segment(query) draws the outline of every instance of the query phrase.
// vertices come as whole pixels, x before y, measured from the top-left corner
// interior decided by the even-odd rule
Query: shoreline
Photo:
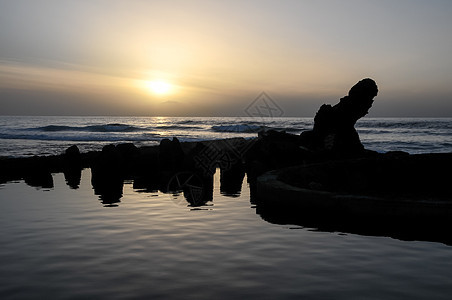
[[[181,142],[193,142],[236,137],[255,138],[258,133],[244,133],[237,130],[248,122],[254,127],[257,123],[269,129],[285,130],[289,133],[298,134],[312,128],[314,118],[310,118],[285,118],[276,120],[272,123],[259,119],[223,119],[214,120],[201,119],[192,121],[188,118],[177,120],[167,120],[159,125],[155,120],[147,122],[141,119],[127,119],[109,118],[88,120],[83,118],[69,119],[37,119],[22,118],[13,122],[5,121],[0,136],[3,141],[0,146],[0,155],[4,158],[14,158],[31,157],[35,155],[43,156],[58,155],[62,153],[70,146],[76,144],[81,152],[100,151],[106,144],[134,143],[136,147],[158,145],[161,139],[166,138],[178,137]],[[382,153],[388,151],[399,150],[411,153],[452,152],[452,143],[449,132],[451,122],[445,119],[433,121],[420,118],[404,120],[400,119],[374,118],[365,118],[359,119],[356,128],[365,147]],[[132,133],[110,128],[110,124],[121,124],[125,128],[129,126]],[[211,127],[223,126],[223,133]],[[227,131],[228,127],[232,127],[231,133]],[[106,132],[98,132],[99,127]]]
[[[133,143],[109,144],[104,146],[102,150],[96,151],[91,151],[80,153],[76,145],[66,148],[66,152],[59,155],[20,157],[0,157],[0,183],[6,183],[10,181],[23,180],[29,177],[34,177],[38,180],[43,175],[47,176],[53,173],[63,173],[70,169],[75,170],[89,168],[96,168],[100,159],[108,159],[110,163],[131,165],[135,169],[140,162],[145,167],[150,163],[154,163],[150,167],[149,171],[160,171],[170,169],[188,168],[187,163],[193,163],[182,160],[192,160],[199,150],[195,148],[211,146],[217,151],[223,152],[229,152],[241,145],[252,143],[254,139],[238,138],[234,138],[188,142],[179,142],[177,138],[172,138],[174,140],[162,139],[158,145],[137,147]],[[180,163],[179,167],[173,164]],[[133,171],[143,171],[138,169]]]
[[[350,165],[354,166],[355,174],[370,176],[369,170],[375,169],[378,163],[384,163],[386,168],[395,163],[399,165],[399,169],[407,166],[409,161],[410,172],[433,174],[440,180],[441,169],[430,168],[424,160],[431,160],[444,167],[450,165],[452,152],[412,154],[400,151],[391,151],[382,153],[366,150],[359,155],[345,156],[336,156],[323,153],[313,153],[298,145],[296,135],[275,132],[268,136],[252,138],[231,138],[199,141],[181,142],[175,137],[171,140],[163,138],[158,145],[136,147],[133,143],[109,144],[97,151],[80,152],[77,146],[73,145],[60,155],[21,157],[0,157],[0,184],[16,180],[46,181],[52,173],[77,173],[82,169],[88,168],[105,171],[115,171],[119,177],[127,178],[153,176],[157,173],[191,170],[201,173],[211,173],[213,168],[218,167],[226,171],[240,164],[253,179],[269,171],[286,169],[292,170],[290,175],[281,176],[277,178],[288,184],[313,190],[329,189],[326,185],[314,182],[303,182],[294,178],[304,176],[300,170],[307,170],[309,165],[311,175],[315,173],[314,169],[325,169],[316,173],[326,181],[326,175],[334,171],[337,178],[341,177],[340,172],[350,173]],[[379,175],[373,174],[369,180],[376,180],[385,176],[380,166]],[[393,177],[383,182],[382,186],[390,184],[390,180],[404,180]],[[375,193],[376,186],[369,187],[369,181],[365,185]],[[409,184],[405,178],[404,182],[406,188]],[[395,170],[389,170],[386,174],[390,174]],[[399,171],[399,175],[403,176],[403,171]],[[362,179],[359,184],[363,184]]]

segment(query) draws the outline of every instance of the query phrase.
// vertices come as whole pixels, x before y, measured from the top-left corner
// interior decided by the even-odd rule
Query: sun
[[[146,84],[147,88],[153,93],[159,95],[164,95],[170,93],[172,89],[172,85],[168,82],[161,80],[154,80],[150,81],[147,81]]]

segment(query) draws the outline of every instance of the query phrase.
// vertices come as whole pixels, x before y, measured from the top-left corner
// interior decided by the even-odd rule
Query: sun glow
[[[146,84],[147,88],[153,93],[159,95],[163,95],[167,94],[171,92],[173,87],[172,86],[171,84],[165,81],[159,80],[155,80],[151,81],[147,81]]]

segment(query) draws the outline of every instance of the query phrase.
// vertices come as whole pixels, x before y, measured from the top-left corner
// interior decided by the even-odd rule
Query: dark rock
[[[452,167],[452,153],[446,153],[407,155],[393,155],[382,154],[372,158],[361,158],[329,161],[301,166],[297,166],[281,171],[279,179],[288,184],[301,188],[353,195],[361,195],[403,199],[421,199],[426,202],[430,198],[447,200],[451,203],[452,191],[449,187],[449,178],[445,175]]]
[[[94,173],[92,173],[92,183],[94,191],[94,194],[99,196],[99,200],[106,206],[117,206],[116,203],[119,203],[122,197],[123,193],[123,186],[124,182],[122,178],[118,176],[112,175],[114,176],[108,176],[100,177]]]
[[[81,157],[79,149],[76,145],[73,145],[66,149],[65,154],[65,159],[69,161],[74,161],[79,162]]]
[[[141,154],[139,149],[134,145],[130,143],[114,145],[108,145],[104,146],[99,156],[92,162],[91,169],[92,177],[91,179],[92,185],[96,195],[98,195],[102,203],[108,206],[113,206],[120,201],[122,194],[124,179],[131,177],[137,172],[137,167],[140,163]]]
[[[81,179],[81,169],[82,171],[81,162],[81,155],[79,150],[77,146],[73,145],[66,150],[63,159],[63,171],[66,182],[70,188],[75,189],[79,187]]]
[[[29,185],[33,187],[44,188],[54,188],[53,178],[50,171],[50,167],[46,160],[38,157],[33,157],[32,159],[28,159],[23,167],[25,168],[24,172],[24,176],[23,178],[25,182]]]
[[[452,168],[452,153],[405,155],[390,155],[382,154],[375,158],[365,158],[328,161],[321,163],[298,166],[268,172],[258,178],[255,192],[251,194],[251,201],[257,205],[256,211],[267,221],[279,224],[292,224],[324,230],[388,236],[404,239],[428,240],[452,243],[450,232],[452,209],[452,191],[449,187],[450,178],[444,175]]]
[[[91,181],[95,194],[99,196],[100,201],[107,206],[113,206],[120,201],[122,194],[124,178],[125,175],[123,170],[122,161],[122,157],[120,152],[115,145],[107,145],[103,147],[102,151],[97,159],[91,167],[91,175],[92,173]]]
[[[224,169],[220,169],[220,193],[226,196],[231,197],[236,197],[240,196],[243,181],[245,174],[245,166],[240,162],[233,164],[230,168]]]
[[[53,178],[50,172],[33,172],[33,173],[29,173],[24,176],[24,180],[26,184],[33,187],[42,188],[52,188],[54,187]]]
[[[105,145],[102,149],[102,155],[108,155],[113,153],[117,153],[118,152],[115,145],[113,144],[107,144],[109,145]]]
[[[402,151],[389,151],[384,154],[384,155],[389,158],[401,158],[409,156],[410,154],[406,152]]]
[[[373,102],[373,98],[377,95],[378,91],[377,84],[371,79],[367,78],[360,81],[352,87],[347,96],[341,98],[339,103],[333,106],[326,104],[321,106],[314,119],[314,129],[310,132],[304,132],[300,135],[303,145],[314,151],[329,152],[341,156],[354,156],[363,152],[364,148],[360,141],[359,136],[354,127],[355,124],[359,119],[367,114]]]
[[[114,145],[107,145],[103,147],[102,151],[97,159],[91,167],[92,179],[92,185],[95,190],[102,190],[103,186],[115,185],[114,183],[123,180],[123,173],[121,167],[121,155]]]
[[[134,178],[133,183],[133,189],[138,192],[151,193],[158,192],[160,185],[161,187],[159,175],[151,172],[152,175],[148,176],[139,176]]]
[[[65,179],[66,182],[69,187],[73,189],[78,189],[80,185],[81,179],[82,170],[80,169],[67,169],[63,171],[63,172]]]
[[[214,174],[217,165],[216,161],[216,157],[215,152],[217,151],[212,152],[213,148],[209,147],[204,143],[198,141],[193,148],[189,150],[186,156],[186,165],[189,170],[196,170],[202,173],[210,174]]]
[[[136,176],[143,177],[151,177],[158,172],[159,164],[159,146],[147,146],[139,148],[139,158],[135,166],[135,172]]]
[[[11,159],[4,158],[0,159],[0,184],[5,183],[12,180],[18,180],[22,178],[21,168],[23,159]]]
[[[241,138],[232,138],[230,139],[216,140],[200,142],[196,143],[196,145],[188,150],[185,160],[185,165],[187,169],[194,170],[212,175],[215,173],[217,168],[224,170],[229,169],[234,165],[238,163],[242,163],[244,161],[245,155],[252,143],[248,140]]]
[[[35,157],[0,159],[0,183],[16,180],[26,179],[32,186],[49,188],[53,187],[53,179],[51,179],[51,173],[62,172],[62,156],[42,156],[44,157],[33,156]]]
[[[130,159],[139,155],[140,153],[139,149],[132,143],[122,143],[124,144],[119,144],[116,146],[116,150],[120,152],[123,157],[123,158]]]
[[[213,175],[206,174],[202,172],[192,171],[179,171],[171,174],[165,172],[164,175],[169,174],[165,181],[165,185],[160,188],[161,192],[172,194],[173,199],[178,201],[178,203],[183,204],[179,200],[182,195],[186,201],[188,206],[196,208],[204,205],[208,202],[213,200]]]
[[[103,147],[103,148],[100,154],[96,160],[91,167],[93,173],[97,173],[108,176],[112,176],[115,174],[120,174],[122,170],[121,168],[122,158],[121,154],[115,146],[116,145],[107,145]]]
[[[125,144],[120,144],[116,146],[116,150],[120,153],[120,158],[121,168],[123,172],[125,177],[130,177],[137,173],[137,171],[140,167],[141,161],[141,153],[139,149],[135,145],[131,143],[123,143]]]
[[[178,139],[175,137],[171,140],[167,139],[163,139],[159,146],[159,166],[161,170],[169,170],[173,171],[175,170],[179,170],[183,168],[184,157],[184,153],[182,149],[181,145]]]
[[[354,125],[359,119],[367,114],[378,91],[377,86],[373,80],[368,78],[360,81],[350,89],[348,95],[342,98],[339,103],[333,106],[324,104],[320,108],[315,117],[313,130],[303,132],[299,136],[271,130],[260,134],[258,139],[246,155],[247,169],[255,176],[265,171],[289,166],[333,159],[338,159],[375,156],[375,152],[364,149]],[[254,167],[258,165],[258,170]]]
[[[260,172],[257,172],[257,176],[264,171],[302,163],[309,155],[306,149],[301,148],[300,137],[296,135],[271,130],[264,133],[260,134],[259,139],[255,141],[255,142],[251,148],[246,154],[247,169],[252,173],[256,173],[257,169],[252,166],[260,166]]]

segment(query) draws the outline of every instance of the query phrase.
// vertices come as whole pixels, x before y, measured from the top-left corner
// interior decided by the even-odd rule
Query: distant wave
[[[115,123],[100,125],[78,126],[70,126],[50,125],[41,127],[33,128],[28,129],[34,131],[34,130],[48,132],[71,131],[76,131],[99,132],[130,132],[142,130],[141,128],[135,127],[130,125]]]
[[[154,128],[161,130],[194,130],[203,129],[202,127],[196,126],[189,126],[171,125],[161,125]]]
[[[182,121],[177,121],[174,123],[179,124],[190,124],[199,123],[199,121],[191,120],[180,120]]]
[[[452,129],[452,124],[449,119],[406,119],[400,118],[402,119],[391,119],[387,120],[383,119],[382,120],[376,119],[366,119],[358,121],[357,127],[368,127],[374,129],[378,128],[393,129],[398,129],[402,128],[411,129],[423,129],[421,128],[430,129]]]
[[[215,125],[211,127],[212,130],[218,132],[231,132],[250,133],[254,133],[266,130],[268,127],[258,125],[244,124],[239,124],[235,125]]]
[[[50,125],[48,126],[41,127],[35,128],[30,128],[27,130],[33,130],[50,132],[59,131],[71,131],[80,130],[80,128],[78,127],[64,126]]]
[[[0,149],[1,155],[27,156],[31,153],[59,153],[72,144],[76,144],[87,149],[98,149],[102,144],[131,142],[140,145],[157,145],[161,139],[176,136],[182,141],[197,141],[219,139],[231,136],[249,137],[256,136],[258,132],[271,130],[282,131],[294,134],[299,134],[306,130],[312,130],[313,124],[313,118],[275,118],[271,119],[228,117],[220,118],[173,118],[163,119],[135,117],[131,118],[113,117],[88,118],[84,117],[59,118],[9,117],[0,116]],[[358,121],[356,128],[364,145],[368,149],[379,151],[401,150],[411,153],[444,152],[452,152],[452,118],[364,118]]]
[[[113,123],[114,124],[98,125],[86,126],[86,127],[89,131],[98,132],[128,132],[137,131],[141,130],[141,128],[135,127],[130,125]]]
[[[272,130],[279,131],[283,131],[287,132],[298,133],[302,131],[302,129],[289,127],[272,127],[260,125],[246,124],[238,124],[234,125],[216,125],[211,127],[212,131],[216,132],[220,132],[243,133],[256,133],[264,131]]]
[[[59,135],[37,134],[6,134],[0,133],[0,139],[8,139],[17,140],[21,139],[26,140],[54,141],[62,141],[85,142],[115,142],[154,141],[158,141],[163,138],[158,134],[146,134],[137,136],[135,135],[131,136],[123,135],[92,135],[88,134],[68,135]]]

